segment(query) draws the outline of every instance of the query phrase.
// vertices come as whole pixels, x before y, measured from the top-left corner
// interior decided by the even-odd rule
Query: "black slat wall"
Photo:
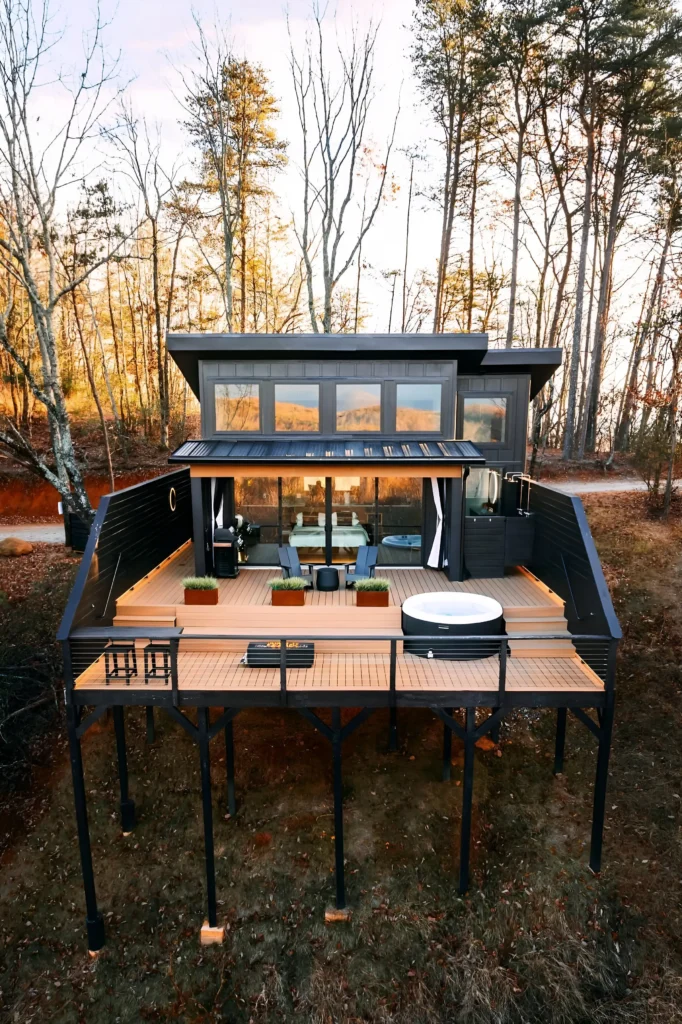
[[[530,490],[530,511],[535,513],[536,525],[532,561],[527,567],[566,602],[566,615],[570,631],[575,633],[608,635],[620,639],[621,632],[582,504],[579,498],[561,492],[549,486],[533,483]]]
[[[69,599],[58,635],[58,639],[65,639],[73,628],[84,626],[111,626],[115,612],[116,598],[155,567],[192,536],[191,494],[189,469],[185,468],[102,497],[74,587]],[[171,509],[171,491],[173,491],[175,508]]]

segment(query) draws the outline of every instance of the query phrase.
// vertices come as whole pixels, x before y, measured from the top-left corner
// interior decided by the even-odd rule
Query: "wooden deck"
[[[287,691],[389,691],[389,656],[384,654],[317,653],[312,668],[287,669]],[[279,670],[275,668],[253,668],[241,664],[241,654],[237,652],[182,652],[182,640],[178,663],[179,692],[206,691],[263,691],[279,694],[280,687]],[[497,692],[499,665],[497,657],[465,662],[456,662],[398,654],[396,670],[396,688],[398,692],[415,691],[456,691]],[[593,694],[603,691],[603,683],[586,664],[575,656],[569,659],[534,659],[530,661],[508,661],[506,688],[508,692],[585,692]],[[171,687],[152,680],[146,686],[142,677],[134,677],[128,685],[122,680],[105,681],[104,658],[100,658],[77,679],[76,689],[120,691],[169,692]],[[142,662],[140,650],[138,665]]]
[[[280,570],[243,567],[237,579],[219,581],[219,604],[213,607],[184,606],[181,580],[193,572],[193,550],[187,544],[117,600],[116,627],[183,626],[178,662],[178,686],[180,695],[223,693],[259,694],[276,704],[280,695],[279,669],[261,669],[241,665],[249,637],[297,636],[315,641],[315,663],[310,669],[287,668],[286,689],[291,694],[356,692],[389,696],[389,642],[372,637],[402,636],[400,605],[412,594],[437,591],[472,592],[496,598],[504,610],[511,654],[507,664],[506,690],[511,694],[595,696],[604,692],[602,681],[577,654],[566,631],[563,601],[526,570],[520,569],[501,579],[449,582],[443,572],[420,569],[377,569],[377,575],[391,580],[390,605],[387,609],[357,609],[354,592],[343,587],[335,592],[309,591],[303,608],[273,608],[267,581]],[[498,657],[464,662],[419,658],[404,652],[400,641],[397,646],[396,693],[400,694],[459,693],[496,694],[499,682]],[[138,644],[138,675],[129,681],[106,680],[102,657],[77,677],[76,690],[120,692],[169,694],[170,687],[152,679],[145,685],[141,640]],[[566,639],[514,641],[513,633],[565,635]],[[326,642],[316,639],[326,635],[340,638]]]
[[[450,582],[443,572],[426,569],[386,569],[378,567],[375,575],[391,580],[390,606],[399,609],[405,599],[414,594],[436,591],[451,591],[484,594],[499,601],[506,613],[522,613],[536,609],[563,616],[563,602],[527,572],[519,570],[501,579]],[[132,625],[131,619],[183,616],[185,609],[181,580],[194,572],[193,550],[190,543],[117,599],[117,625]],[[235,580],[219,579],[219,609],[227,610],[227,606],[270,606],[269,579],[280,575],[279,569],[243,567]],[[355,593],[345,588],[342,581],[341,589],[334,592],[309,591],[306,596],[305,612],[298,608],[299,616],[319,608],[355,607]],[[208,608],[212,616],[217,611]]]

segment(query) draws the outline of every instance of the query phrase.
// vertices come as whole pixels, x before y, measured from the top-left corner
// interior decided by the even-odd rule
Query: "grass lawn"
[[[130,784],[140,823],[130,838],[120,835],[113,727],[103,718],[88,735],[84,750],[95,871],[109,941],[96,961],[86,955],[83,903],[65,739],[57,732],[51,770],[37,774],[42,800],[3,857],[0,881],[0,1022],[64,1022],[217,1021],[412,1022],[668,1024],[682,1019],[681,821],[682,753],[677,738],[682,680],[681,525],[647,522],[641,496],[592,496],[587,507],[626,636],[622,648],[602,876],[595,878],[586,867],[596,742],[583,726],[569,718],[565,773],[553,778],[554,715],[547,711],[518,713],[503,725],[500,748],[477,751],[471,891],[463,900],[456,893],[461,792],[461,749],[453,743],[453,782],[440,783],[442,728],[427,711],[400,711],[398,754],[387,753],[388,712],[377,711],[344,746],[345,830],[350,924],[324,926],[324,911],[334,898],[330,746],[295,712],[245,710],[234,720],[238,815],[226,820],[224,747],[219,737],[212,745],[219,912],[229,928],[224,946],[201,948],[197,937],[205,912],[198,751],[185,732],[157,711],[157,742],[146,745],[143,709],[127,712]]]

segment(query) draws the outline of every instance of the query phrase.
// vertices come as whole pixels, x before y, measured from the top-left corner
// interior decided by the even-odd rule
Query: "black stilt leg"
[[[340,708],[332,708],[332,723],[333,735],[332,740],[335,842],[336,905],[337,909],[342,910],[346,907],[343,829],[342,763],[341,714]]]
[[[389,732],[389,751],[394,752],[397,750],[397,707],[391,706],[389,710],[390,715]]]
[[[500,733],[501,719],[491,728],[490,733],[490,738],[495,744],[499,744]],[[494,714],[499,708],[495,707],[490,710]]]
[[[567,708],[558,708],[557,713],[554,767],[554,775],[559,774],[563,772],[564,753],[567,717]]]
[[[452,738],[452,732],[448,725],[444,723],[443,728],[443,753],[442,776],[442,782],[450,781],[451,777]],[[452,716],[453,712],[452,708],[445,708],[446,713]]]
[[[234,751],[233,722],[229,721],[225,726],[224,732],[225,736],[226,765],[227,785],[227,800],[228,812],[231,817],[235,816],[237,808],[235,795],[234,772]]]
[[[155,742],[155,732],[154,709],[152,706],[146,707],[146,742],[151,745]]]
[[[466,708],[466,728],[464,758],[463,796],[460,847],[460,868],[459,891],[461,895],[467,891],[469,883],[469,866],[471,831],[474,764],[475,738],[475,708]]]
[[[217,910],[214,847],[212,806],[210,769],[209,729],[209,708],[198,708],[199,745],[204,834],[208,917],[208,923],[211,928],[217,927]]]
[[[103,919],[98,910],[94,878],[86,803],[86,797],[80,740],[76,734],[77,720],[75,707],[67,700],[66,706],[67,722],[78,838],[86,905],[86,926],[89,952],[95,953],[103,948],[105,941],[105,933]]]
[[[124,708],[119,705],[113,707],[113,713],[117,752],[120,787],[120,801],[121,827],[124,834],[132,832],[136,824],[135,809],[134,801],[129,797],[124,715]]]
[[[604,709],[602,714],[594,794],[592,832],[590,854],[590,867],[595,873],[601,871],[602,847],[607,783],[614,710],[613,697],[611,692],[609,703]]]

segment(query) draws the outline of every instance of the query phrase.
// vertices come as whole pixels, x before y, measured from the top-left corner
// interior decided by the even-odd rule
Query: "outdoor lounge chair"
[[[279,560],[283,578],[298,577],[306,578],[311,577],[307,583],[308,588],[313,588],[313,567],[310,563],[306,565],[307,573],[302,568],[296,548],[290,545],[283,545],[278,548]]]
[[[353,586],[357,580],[372,578],[374,577],[377,560],[378,549],[377,546],[366,545],[358,548],[356,562],[346,564],[346,587],[348,588]]]

